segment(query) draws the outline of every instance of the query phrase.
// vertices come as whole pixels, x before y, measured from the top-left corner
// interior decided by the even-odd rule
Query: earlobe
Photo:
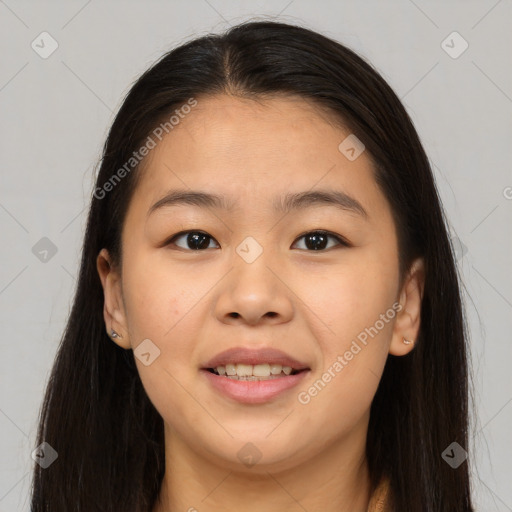
[[[96,262],[97,266],[97,270],[102,284],[104,295],[104,305],[103,312],[105,323],[105,328],[110,338],[122,348],[127,349],[131,348],[127,332],[121,288],[120,276],[116,270],[112,265],[110,256],[107,250],[103,248],[98,255]]]
[[[399,298],[400,308],[395,323],[389,353],[393,355],[400,356],[405,355],[412,351],[415,345],[420,330],[421,320],[421,310],[424,286],[425,282],[425,268],[423,258],[418,258],[412,264],[405,280]]]

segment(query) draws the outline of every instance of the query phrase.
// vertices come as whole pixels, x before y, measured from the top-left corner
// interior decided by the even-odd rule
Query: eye
[[[209,243],[215,239],[205,232],[199,231],[184,231],[173,236],[162,245],[168,245],[173,244],[183,249],[188,250],[199,251],[212,248]],[[347,247],[351,245],[340,236],[324,230],[316,230],[305,233],[296,240],[305,239],[305,248],[299,248],[302,250],[322,251],[333,247],[333,245],[328,246],[329,239],[336,241],[334,246],[339,245]],[[180,240],[184,240],[183,246],[176,242]],[[217,247],[219,247],[216,241]]]
[[[186,231],[176,234],[163,245],[168,245],[172,243],[183,249],[185,249],[197,251],[201,250],[208,249],[211,241],[215,239],[203,231]],[[181,239],[185,239],[185,247],[174,242]]]
[[[339,245],[349,247],[349,243],[347,242],[341,237],[332,233],[322,230],[317,230],[315,231],[311,231],[301,236],[296,240],[305,239],[305,249],[316,251],[320,251],[332,248],[332,246],[326,248],[329,239],[333,239],[338,243],[334,245]]]

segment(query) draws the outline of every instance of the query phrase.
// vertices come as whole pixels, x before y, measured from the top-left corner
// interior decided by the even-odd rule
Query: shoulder
[[[389,507],[390,483],[389,478],[385,477],[380,482],[374,493],[372,494],[368,508],[368,512],[387,512],[390,510]]]

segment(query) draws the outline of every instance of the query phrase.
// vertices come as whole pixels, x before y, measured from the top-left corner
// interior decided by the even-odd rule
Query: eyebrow
[[[276,212],[287,213],[298,210],[319,206],[333,206],[344,211],[352,212],[368,220],[369,215],[360,202],[351,196],[344,192],[335,190],[316,190],[296,193],[288,193],[283,196],[275,198],[273,202],[273,207]],[[171,190],[148,209],[147,218],[155,211],[165,207],[184,205],[190,205],[202,208],[211,208],[222,209],[228,211],[232,210],[236,205],[234,202],[230,201],[224,196],[200,191],[188,190]]]

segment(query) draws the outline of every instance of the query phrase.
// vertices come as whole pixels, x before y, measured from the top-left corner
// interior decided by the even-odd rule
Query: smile
[[[224,366],[218,366],[215,368],[209,368],[208,370],[218,375],[240,380],[261,380],[296,374],[300,371],[289,366],[284,366],[280,364],[265,363],[253,365],[249,364],[235,363],[237,364],[228,364]]]

